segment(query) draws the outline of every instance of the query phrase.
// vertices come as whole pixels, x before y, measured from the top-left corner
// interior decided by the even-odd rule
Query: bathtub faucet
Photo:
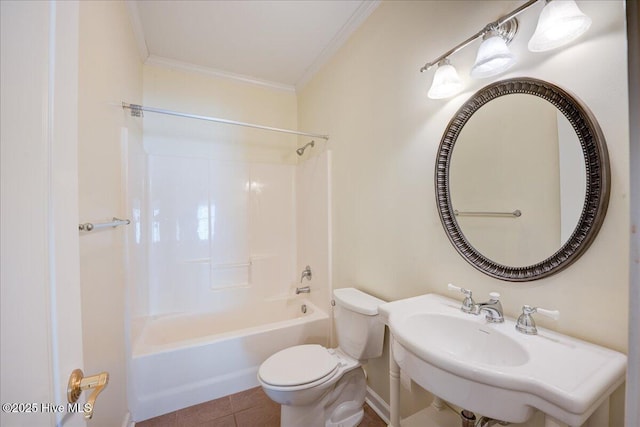
[[[310,287],[308,286],[304,286],[306,287],[297,287],[296,290],[296,294],[305,293],[310,293]]]
[[[300,283],[302,283],[305,277],[309,280],[313,279],[312,278],[312,274],[311,269],[309,265],[307,265],[303,271],[301,276],[301,280]]]

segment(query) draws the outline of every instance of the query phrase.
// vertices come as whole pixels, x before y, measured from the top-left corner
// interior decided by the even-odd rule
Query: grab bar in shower
[[[502,212],[480,211],[462,211],[454,210],[455,216],[485,216],[508,217],[519,217],[523,214],[518,208],[512,212]]]
[[[114,217],[111,222],[99,223],[89,223],[79,224],[79,230],[82,231],[87,231],[87,232],[103,228],[113,227],[114,228],[123,225],[130,225],[130,219],[121,219]]]

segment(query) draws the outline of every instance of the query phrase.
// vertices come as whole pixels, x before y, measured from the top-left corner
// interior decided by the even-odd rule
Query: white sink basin
[[[427,343],[438,342],[438,352],[432,357],[443,356],[448,359],[457,360],[467,363],[475,363],[499,366],[515,366],[525,364],[529,359],[528,352],[518,341],[507,335],[502,333],[494,327],[489,327],[482,322],[478,322],[475,316],[461,317],[438,314],[430,314],[420,313],[407,316],[399,333],[405,337],[412,337],[409,341],[415,341]],[[417,347],[416,353],[423,354]]]
[[[488,323],[482,314],[477,316],[460,311],[460,302],[433,294],[382,304],[379,312],[391,330],[393,357],[401,368],[417,383],[434,394],[461,407],[493,418],[510,422],[525,422],[537,409],[569,425],[581,425],[616,388],[623,383],[626,366],[626,355],[538,327],[538,335],[526,335],[516,331],[514,321],[507,318],[504,323]]]

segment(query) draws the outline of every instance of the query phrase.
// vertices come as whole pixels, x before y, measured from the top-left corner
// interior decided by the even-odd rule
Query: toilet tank
[[[334,317],[339,348],[352,357],[361,361],[372,358],[380,357],[383,349],[384,333],[384,324],[380,319],[378,312],[379,305],[386,302],[354,288],[343,288],[333,290],[335,305]]]

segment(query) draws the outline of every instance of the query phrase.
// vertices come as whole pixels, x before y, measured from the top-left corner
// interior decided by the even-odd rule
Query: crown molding
[[[382,0],[364,0],[345,24],[324,49],[312,64],[305,72],[296,84],[295,88],[298,92],[309,82],[322,67],[342,46],[355,31],[371,14],[380,4]]]
[[[221,70],[185,62],[150,54],[146,42],[136,0],[125,0],[134,36],[140,57],[144,64],[166,67],[178,70],[198,73],[207,75],[255,85],[268,88],[290,92],[295,92],[303,88],[332,56],[337,52],[353,33],[369,16],[380,4],[382,0],[366,0],[362,2],[342,28],[323,50],[294,86]]]
[[[283,91],[295,92],[294,86],[266,80],[259,79],[254,77],[225,71],[176,60],[151,54],[145,61],[145,65],[149,65],[165,67],[177,70],[197,73],[235,81]]]

